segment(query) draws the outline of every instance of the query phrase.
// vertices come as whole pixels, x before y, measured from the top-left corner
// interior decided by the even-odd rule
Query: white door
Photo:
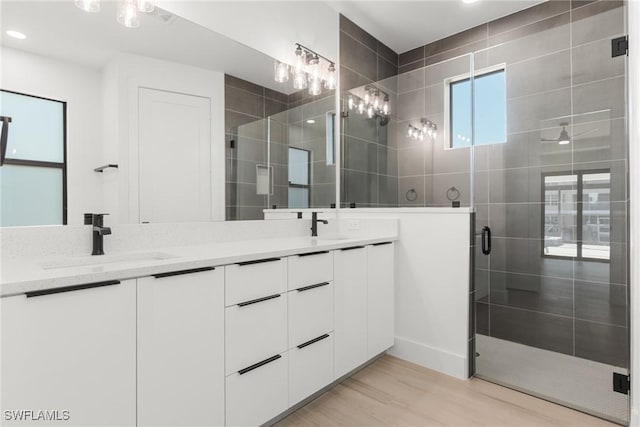
[[[222,267],[211,271],[191,271],[138,279],[137,294],[137,342],[137,408],[138,426],[219,426],[224,424],[224,275]]]
[[[211,116],[210,99],[201,97],[143,88],[139,88],[139,222],[173,222],[208,221],[212,220],[211,191]]]
[[[1,313],[1,405],[3,426],[77,426],[132,427],[136,425],[136,292],[135,280],[88,285],[93,287],[87,288],[83,285],[50,290],[0,299]]]

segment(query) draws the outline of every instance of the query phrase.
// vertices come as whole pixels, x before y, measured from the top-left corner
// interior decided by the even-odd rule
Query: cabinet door
[[[68,426],[134,426],[136,422],[135,344],[136,340],[135,311],[135,280],[89,288],[59,288],[57,293],[30,296],[20,295],[0,299],[2,324],[1,405],[3,425],[47,425],[58,424]],[[17,422],[7,419],[7,411],[11,411],[10,419],[21,411],[34,410],[29,418],[33,419],[41,415],[47,418],[36,421]],[[67,421],[52,421],[57,418],[64,420],[67,415]],[[36,411],[50,411],[41,414]]]
[[[224,270],[219,268],[214,270],[159,278],[150,277],[138,279],[138,426],[218,426],[224,424]]]
[[[394,243],[387,243],[368,246],[368,288],[367,292],[368,306],[368,359],[385,351],[394,344],[394,273]]]
[[[365,247],[341,249],[335,252],[335,268],[334,275],[335,297],[335,377],[338,378],[346,374],[363,363],[367,360],[367,252]]]

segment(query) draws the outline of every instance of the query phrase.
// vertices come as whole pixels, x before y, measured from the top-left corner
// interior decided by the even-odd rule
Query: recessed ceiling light
[[[18,31],[12,30],[7,30],[6,33],[8,35],[11,37],[21,40],[26,39],[26,35],[25,34]]]
[[[310,124],[314,124],[315,122],[316,121],[312,119],[308,119],[307,121],[306,119],[306,123]]]
[[[468,4],[477,2],[479,0],[461,0],[464,2],[462,3]]]

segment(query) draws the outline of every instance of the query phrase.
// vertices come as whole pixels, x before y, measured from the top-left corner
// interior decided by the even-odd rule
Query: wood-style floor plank
[[[384,356],[278,423],[277,427],[365,427],[389,426],[406,427],[441,426],[450,427],[475,426],[498,427],[502,426],[533,427],[611,427],[616,425],[571,409],[478,379],[463,381],[390,356]]]

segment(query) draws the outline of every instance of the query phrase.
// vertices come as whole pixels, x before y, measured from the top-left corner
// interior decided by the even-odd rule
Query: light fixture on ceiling
[[[306,120],[306,123],[309,124],[314,124],[315,122],[315,120],[313,119],[310,119]]]
[[[431,121],[425,118],[420,120],[420,126],[415,126],[411,124],[408,125],[408,129],[407,136],[412,139],[417,140],[424,140],[426,136],[434,140],[437,135],[437,125]]]
[[[285,63],[276,60],[274,66],[274,80],[279,83],[283,83],[289,80],[291,74],[293,77],[293,87],[297,90],[308,89],[310,95],[314,96],[321,95],[323,87],[328,90],[335,90],[337,85],[336,68],[334,62],[306,47],[296,42],[295,57],[294,64],[291,66]],[[323,72],[325,67],[327,63],[326,73]]]
[[[116,13],[117,22],[128,28],[137,28],[140,24],[140,13],[150,13],[154,12],[155,8],[154,4],[149,0],[118,0],[117,5],[117,15]],[[83,11],[94,13],[100,12],[101,8],[101,0],[75,0],[75,5]]]
[[[95,13],[100,12],[101,8],[101,1],[99,0],[75,0],[75,5],[82,10],[86,12]]]
[[[24,33],[14,30],[8,30],[7,29],[6,34],[11,37],[19,40],[23,40],[26,39],[26,35]]]
[[[469,4],[474,3],[478,1],[479,0],[461,0],[464,2],[462,3]]]
[[[349,93],[347,104],[349,110],[354,110],[362,115],[366,113],[369,118],[379,117],[388,121],[390,113],[389,95],[376,86],[372,84],[364,86],[364,93],[361,97],[353,93]]]
[[[560,145],[566,145],[571,144],[572,140],[571,136],[567,133],[566,127],[570,124],[567,122],[562,122],[558,125],[562,127],[560,134],[557,139],[541,138],[540,141],[543,142],[556,142]],[[592,133],[599,129],[593,129],[582,132],[573,135],[573,138],[591,133]]]

